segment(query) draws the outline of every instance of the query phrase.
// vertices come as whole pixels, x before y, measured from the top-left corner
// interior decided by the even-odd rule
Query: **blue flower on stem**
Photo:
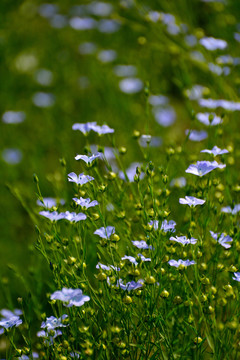
[[[88,175],[84,175],[84,173],[82,173],[78,175],[77,175],[73,172],[72,172],[68,174],[68,181],[73,182],[79,185],[83,185],[89,182],[90,181],[94,180],[94,178]]]
[[[203,200],[196,198],[192,196],[186,196],[185,198],[181,198],[179,199],[179,203],[182,204],[189,205],[191,207],[195,207],[197,205],[203,205],[205,202],[205,200]]]
[[[175,236],[177,237],[170,237],[170,240],[173,241],[180,243],[184,245],[190,244],[194,244],[193,245],[197,243],[197,239],[193,238],[189,239],[188,240],[186,236],[179,236],[181,237]]]
[[[111,226],[107,226],[106,228],[104,227],[102,227],[96,230],[94,233],[95,234],[101,237],[101,238],[108,239],[112,236],[111,235],[115,233],[115,227]]]
[[[139,249],[146,249],[144,250],[148,249],[152,250],[153,248],[152,246],[147,244],[144,240],[140,240],[142,241],[132,241],[132,244],[138,248]]]
[[[99,205],[98,201],[94,200],[95,201],[91,201],[90,198],[85,199],[81,197],[79,198],[81,199],[75,198],[73,198],[74,201],[83,208],[89,209],[87,208],[93,207]]]
[[[191,260],[185,260],[179,259],[178,261],[171,259],[173,260],[169,260],[168,262],[170,266],[177,267],[177,269],[180,265],[187,266],[188,266],[196,264],[197,263],[193,260],[189,261]]]
[[[49,220],[53,222],[53,221],[57,221],[65,218],[65,213],[59,213],[56,211],[51,212],[49,211],[40,211],[39,214],[49,219]]]
[[[195,164],[191,164],[185,172],[188,173],[190,173],[201,177],[215,169],[218,168],[222,169],[223,168],[227,166],[224,164],[219,164],[215,161],[212,162],[208,161],[197,161],[197,163]]]
[[[212,150],[205,149],[200,152],[203,153],[208,153],[214,155],[214,157],[218,155],[220,155],[225,154],[230,152],[226,149],[221,149],[216,146],[215,145],[212,149]]]
[[[123,284],[122,279],[119,279],[117,282],[116,286],[122,288],[120,289],[130,291],[135,290],[141,287],[142,287],[143,283],[143,280],[139,280],[138,282],[132,281],[125,284]]]
[[[2,311],[1,309],[1,314],[3,317],[0,321],[0,335],[4,333],[4,329],[8,329],[13,327],[14,326],[18,327],[21,323],[22,325],[22,320],[20,319],[20,315],[22,315],[22,311],[17,309],[13,312],[9,310],[3,309]]]
[[[69,326],[64,324],[61,322],[69,316],[65,314],[58,318],[57,318],[53,316],[47,318],[46,321],[47,322],[42,322],[41,327],[42,328],[47,328],[47,331],[52,330],[58,327],[64,327]]]
[[[226,249],[230,248],[232,246],[227,242],[231,242],[234,240],[228,235],[223,234],[225,233],[219,234],[220,233],[215,233],[212,231],[210,231],[210,233],[214,240],[215,240],[222,246]]]
[[[128,260],[129,261],[136,266],[138,265],[138,263],[134,257],[125,255],[125,256],[120,259],[123,260]]]
[[[62,290],[54,292],[51,296],[51,300],[59,300],[68,303],[68,304],[64,306],[70,307],[74,306],[73,305],[78,307],[82,306],[85,302],[90,300],[90,297],[83,294],[81,289],[63,288]]]
[[[240,282],[240,272],[234,272],[234,277],[232,277],[232,279],[237,281]]]
[[[92,130],[93,127],[96,126],[97,123],[95,122],[89,122],[85,123],[75,123],[72,127],[73,130],[78,130],[80,131],[85,135]]]
[[[86,220],[87,218],[87,217],[84,213],[80,213],[76,214],[75,212],[71,212],[67,211],[63,214],[65,214],[63,218],[71,222],[78,222],[82,220]]]
[[[98,269],[100,269],[108,271],[114,269],[112,270],[119,271],[120,271],[120,268],[116,267],[112,266],[114,265],[107,266],[103,264],[99,263],[96,265],[97,270]]]
[[[94,160],[98,158],[102,158],[103,156],[103,154],[101,153],[96,153],[98,154],[94,154],[90,156],[84,155],[77,155],[75,158],[75,160],[83,160],[86,164],[90,165]]]
[[[240,204],[236,204],[233,209],[229,206],[221,208],[221,212],[227,213],[231,213],[232,215],[236,215],[240,210]]]

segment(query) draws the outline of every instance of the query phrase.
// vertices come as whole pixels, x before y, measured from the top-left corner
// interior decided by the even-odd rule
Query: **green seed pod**
[[[194,343],[199,345],[199,344],[203,341],[201,337],[195,337],[194,339]]]
[[[169,296],[169,292],[168,291],[164,289],[161,293],[160,296],[163,298],[168,298]]]
[[[123,303],[127,304],[127,305],[132,303],[132,298],[130,296],[126,295],[123,299]]]

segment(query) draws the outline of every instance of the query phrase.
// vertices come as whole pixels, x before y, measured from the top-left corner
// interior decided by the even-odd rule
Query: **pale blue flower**
[[[175,110],[171,107],[170,106],[167,108],[158,108],[160,107],[153,108],[153,112],[155,119],[158,123],[159,124],[164,127],[168,127],[172,125],[175,122],[176,118],[176,114]]]
[[[141,136],[138,141],[139,145],[142,147],[146,148],[147,146],[154,147],[158,147],[162,145],[162,140],[161,138],[157,136],[145,135],[141,135]]]
[[[122,279],[118,279],[120,280],[117,280],[117,282],[116,286],[122,288],[120,289],[130,291],[135,290],[141,287],[142,287],[143,283],[143,279],[141,283],[141,280],[137,281],[139,282],[132,281],[125,284],[123,284]]]
[[[84,175],[84,173],[82,173],[78,175],[77,175],[73,172],[72,172],[68,174],[68,181],[73,182],[74,182],[79,185],[83,185],[89,182],[90,181],[94,180],[94,178],[88,175]]]
[[[189,205],[191,207],[195,207],[197,205],[203,205],[205,202],[205,200],[199,199],[192,196],[186,196],[185,198],[181,198],[179,199],[179,203],[182,204]]]
[[[108,134],[110,133],[114,133],[114,129],[111,128],[107,125],[101,125],[103,126],[97,125],[92,125],[91,127],[93,131],[99,134],[100,135]]]
[[[132,244],[138,248],[139,249],[144,249],[144,250],[148,249],[152,250],[153,248],[152,246],[147,244],[144,240],[140,240],[142,241],[132,241]]]
[[[6,329],[11,328],[14,326],[18,327],[21,323],[22,325],[22,321],[19,316],[15,315],[12,316],[4,317],[0,320],[0,329],[2,328]],[[3,333],[3,331],[0,332]]]
[[[61,322],[69,316],[65,314],[58,318],[57,318],[53,316],[47,318],[46,321],[47,322],[42,322],[41,327],[42,328],[47,328],[47,331],[52,330],[58,327],[64,327],[69,326],[62,323],[64,322]]]
[[[237,281],[240,282],[240,272],[234,272],[234,277],[232,277],[232,279]]]
[[[32,100],[35,106],[42,108],[47,108],[53,106],[53,105],[55,102],[55,97],[53,94],[49,93],[42,92],[38,92],[33,95]]]
[[[51,212],[49,211],[42,211],[40,212],[39,213],[39,214],[47,218],[53,222],[53,221],[57,221],[65,218],[65,213],[59,213],[56,211]]]
[[[96,265],[97,270],[98,269],[100,269],[108,271],[112,269],[116,271],[120,271],[120,268],[116,267],[112,266],[114,265],[109,265],[109,266],[99,263]]]
[[[151,260],[151,258],[147,258],[143,255],[139,253],[138,256],[141,260],[143,262],[150,262]]]
[[[7,124],[15,124],[23,122],[25,120],[26,114],[22,111],[8,111],[4,113],[2,117],[2,121]]]
[[[213,51],[218,49],[222,50],[226,48],[227,46],[227,42],[225,40],[213,38],[214,37],[205,37],[201,39],[200,38],[199,43],[203,46],[208,50]]]
[[[48,197],[44,197],[46,198],[42,198],[42,201],[38,199],[37,201],[37,205],[47,208],[49,208],[56,207],[58,204],[59,202],[62,206],[63,205],[65,204],[65,200],[62,199],[58,200],[54,198]]]
[[[173,232],[177,231],[175,230],[176,222],[172,220],[169,221],[169,222],[166,220],[164,220],[161,225],[160,231],[161,230],[165,232],[165,233],[169,231]],[[159,226],[159,221],[157,220],[151,220],[149,223],[149,225],[153,226],[153,227],[155,231],[158,230]]]
[[[90,164],[96,159],[98,158],[102,158],[103,156],[103,154],[101,153],[96,153],[98,154],[94,154],[90,156],[84,155],[77,155],[75,158],[75,160],[82,160],[87,164],[89,165]]]
[[[83,213],[78,213],[66,211],[64,214],[64,219],[65,219],[71,222],[75,222],[75,223],[80,221],[82,220],[86,220],[87,218],[87,216]]]
[[[197,161],[197,163],[195,164],[191,164],[185,172],[188,173],[190,173],[201,177],[215,169],[218,168],[222,169],[223,168],[227,166],[224,164],[219,164],[215,161],[212,162],[208,161]]]
[[[47,344],[49,346],[53,345],[54,339],[58,336],[62,335],[62,332],[59,330],[51,330],[51,335],[47,332],[49,331],[41,330],[38,333],[37,331],[37,336],[40,337],[46,338],[45,339],[45,344]]]
[[[69,303],[68,304],[64,306],[70,307],[75,306],[79,307],[83,305],[86,302],[90,300],[90,297],[83,294],[81,289],[77,289],[67,288],[64,287],[63,289],[59,291],[55,291],[51,296],[51,300],[58,300]]]
[[[228,235],[223,234],[225,233],[219,234],[220,233],[215,233],[212,231],[210,231],[210,233],[214,240],[215,240],[222,246],[226,249],[230,248],[232,246],[227,242],[231,242],[234,240]]]
[[[199,131],[195,130],[186,130],[186,132],[185,132],[188,137],[189,140],[197,142],[204,140],[208,137],[208,133],[206,131],[202,130]]]
[[[191,100],[197,100],[201,98],[202,98],[202,97],[204,93],[204,92],[207,88],[201,85],[194,85],[191,89],[187,89],[186,92],[187,97]]]
[[[158,220],[151,220],[149,223],[149,225],[153,226],[153,228],[155,231],[158,230],[159,222]]]
[[[181,237],[175,236],[177,237],[170,237],[170,240],[173,241],[180,243],[184,245],[191,244],[193,245],[197,243],[197,239],[193,238],[189,239],[188,240],[186,236],[179,236]]]
[[[199,99],[199,101],[198,102],[201,107],[207,107],[205,108],[215,109],[219,107],[221,107],[229,111],[240,111],[240,103],[238,102],[231,101],[220,99],[222,100],[216,100],[208,98],[209,99]]]
[[[78,130],[80,131],[85,135],[93,129],[93,127],[97,125],[97,123],[95,122],[89,122],[85,123],[75,123],[72,127],[73,130]]]
[[[106,228],[104,227],[102,227],[96,230],[94,233],[95,234],[101,237],[101,238],[108,239],[112,236],[111,235],[115,233],[115,227],[111,226],[107,226]]]
[[[170,232],[175,232],[176,230],[175,231],[176,222],[172,220],[169,221],[169,222],[166,220],[164,220],[161,225],[161,230],[165,232],[172,231]]]
[[[9,149],[4,149],[2,152],[2,157],[5,162],[11,165],[15,165],[20,163],[22,161],[23,155],[21,151],[22,150],[11,148],[7,148]]]
[[[138,263],[134,257],[125,255],[125,256],[120,259],[123,260],[128,260],[129,261],[136,266],[138,265]]]
[[[232,215],[236,215],[240,210],[240,204],[236,204],[233,209],[229,206],[221,208],[221,212],[227,213],[231,213]]]
[[[117,58],[117,54],[115,50],[109,49],[107,50],[103,50],[99,52],[97,56],[98,60],[102,62],[103,63],[109,63],[113,61]]]
[[[93,18],[89,17],[84,17],[86,18],[75,16],[77,17],[72,17],[69,22],[70,25],[73,29],[78,30],[89,30],[94,28],[97,24],[97,23]]]
[[[212,150],[205,149],[200,152],[203,153],[208,153],[214,155],[214,157],[218,155],[220,155],[225,154],[230,152],[226,149],[221,149],[216,146],[215,145],[212,149]]]
[[[119,87],[121,91],[127,94],[133,94],[137,93],[141,91],[143,87],[143,81],[137,78],[125,78],[119,82]]]
[[[223,122],[222,118],[218,116],[214,113],[198,113],[196,116],[197,119],[202,123],[207,126],[215,126],[221,124]],[[212,120],[210,122],[209,117],[211,118],[212,116]]]
[[[173,260],[170,260],[168,261],[169,265],[175,267],[179,267],[180,265],[187,266],[193,265],[197,263],[193,260],[191,260],[191,261],[187,259],[188,260],[184,260],[180,259],[178,261],[171,259]]]
[[[99,205],[98,201],[94,200],[95,201],[91,201],[90,198],[85,199],[81,197],[79,198],[81,199],[75,198],[73,198],[74,201],[83,208],[89,209],[87,208],[93,207]]]

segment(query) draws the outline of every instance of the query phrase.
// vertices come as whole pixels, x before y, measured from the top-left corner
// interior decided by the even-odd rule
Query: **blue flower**
[[[62,332],[59,330],[51,330],[51,335],[47,332],[49,331],[42,330],[38,332],[37,331],[37,336],[40,337],[44,337],[45,339],[45,341],[44,342],[49,346],[53,345],[53,340],[58,336],[62,335]]]
[[[51,296],[51,300],[59,300],[68,303],[67,307],[72,307],[73,305],[78,307],[82,306],[85,302],[90,300],[90,297],[83,294],[81,289],[63,288],[62,290],[54,292]]]
[[[46,321],[47,322],[42,322],[41,327],[42,328],[47,328],[47,331],[52,330],[58,327],[65,327],[69,325],[64,325],[64,324],[61,322],[69,316],[65,314],[58,318],[57,318],[53,316],[47,318]]]
[[[95,234],[101,237],[101,238],[108,239],[112,236],[111,235],[115,233],[115,227],[111,226],[107,226],[106,228],[104,227],[102,227],[96,230],[94,233]]]
[[[24,112],[22,111],[8,111],[3,114],[2,119],[3,122],[9,124],[15,124],[23,122],[26,116]]]
[[[213,156],[216,157],[214,156],[225,154],[230,152],[226,149],[221,149],[216,146],[215,145],[212,149],[212,150],[205,149],[200,152],[203,153],[207,153],[215,155]]]
[[[227,242],[231,242],[234,240],[228,235],[223,234],[225,233],[219,234],[220,233],[215,233],[212,231],[210,231],[210,233],[214,240],[215,240],[222,246],[226,249],[230,248],[232,246]]]
[[[240,282],[240,272],[234,272],[234,277],[232,277],[232,279],[237,281]]]
[[[114,133],[114,129],[111,128],[107,125],[103,125],[101,126],[97,125],[93,125],[92,128],[92,130],[100,135],[111,133]]]
[[[226,167],[226,165],[224,164],[219,164],[215,161],[212,162],[208,161],[197,161],[197,163],[195,164],[191,164],[186,171],[184,172],[189,173],[199,176],[203,176],[208,173],[217,168],[223,169],[222,168]]]
[[[226,41],[221,39],[217,39],[213,37],[203,37],[203,38],[199,40],[199,43],[207,49],[207,50],[214,51],[218,49],[222,50],[226,48],[227,47],[227,43]]]
[[[186,130],[186,135],[190,135],[188,137],[189,140],[199,142],[197,141],[201,141],[207,138],[208,136],[207,132],[203,130],[199,131],[195,130]]]
[[[214,113],[198,113],[196,116],[197,119],[202,123],[207,126],[215,126],[220,124],[224,121]],[[212,119],[210,122],[210,117],[212,117]]]
[[[119,82],[119,87],[121,91],[127,94],[133,94],[137,93],[141,91],[143,87],[143,83],[140,79],[136,78],[125,78]]]
[[[222,99],[218,100],[211,99],[211,98],[206,99],[204,98],[200,98],[198,102],[201,107],[207,107],[205,108],[215,109],[219,107],[221,107],[229,111],[239,111],[240,109],[240,103],[238,102],[230,101]]]
[[[58,201],[57,199],[49,197],[45,197],[47,198],[42,198],[42,201],[38,200],[37,201],[37,205],[47,208],[49,208],[56,207],[58,204],[58,202],[62,205],[66,204],[64,203],[66,202],[62,199],[61,199]]]
[[[85,199],[81,197],[79,198],[81,199],[75,198],[73,198],[74,201],[83,208],[86,208],[87,209],[91,207],[97,206],[99,204],[98,201],[94,200],[95,201],[91,201],[90,198]]]
[[[187,196],[184,198],[180,198],[179,201],[180,204],[185,204],[190,206],[191,207],[195,207],[197,205],[201,205],[205,203],[205,200],[203,200],[196,198],[192,196]]]
[[[0,321],[0,333],[1,335],[4,331],[2,328],[6,329],[11,328],[14,326],[18,327],[21,323],[22,325],[22,321],[20,318],[21,313],[22,315],[22,311],[17,309],[13,312],[9,310],[3,309],[2,311],[1,309],[1,314],[3,317]]]
[[[240,210],[240,204],[236,204],[238,205],[235,205],[233,209],[229,206],[225,207],[224,206],[221,210],[221,212],[227,213],[231,213],[232,215],[236,215]]]
[[[67,210],[64,214],[64,219],[69,220],[71,222],[77,222],[82,220],[86,220],[87,216],[85,214],[81,213],[76,214],[75,212],[71,212],[71,213],[68,211]]]
[[[53,221],[57,221],[65,218],[65,213],[59,213],[56,211],[51,212],[49,211],[40,211],[39,214],[47,218],[53,222]]]
[[[188,260],[184,260],[180,259],[178,261],[171,259],[173,260],[169,260],[168,262],[170,266],[179,267],[180,265],[187,266],[188,266],[196,264],[197,263],[193,260],[191,261],[187,259]]]
[[[96,159],[98,158],[102,158],[103,156],[103,154],[101,153],[96,153],[98,154],[94,154],[90,156],[84,155],[77,155],[75,158],[75,160],[82,160],[87,164],[89,165],[90,164]]]
[[[114,265],[107,266],[103,264],[99,263],[96,265],[97,270],[98,269],[100,269],[108,271],[112,269],[116,271],[120,271],[120,268],[116,267],[112,266]]]
[[[132,244],[135,246],[139,249],[148,249],[152,250],[153,248],[152,246],[147,244],[144,240],[140,240],[142,241],[132,241]]]
[[[171,107],[169,106],[168,108],[164,108],[154,107],[152,111],[157,122],[159,124],[164,127],[168,127],[172,125],[175,122],[176,118],[176,114],[175,110]]]
[[[189,239],[188,240],[186,236],[179,236],[181,237],[175,236],[177,237],[170,237],[171,242],[172,241],[175,241],[184,245],[191,244],[195,244],[197,243],[197,239],[193,238]]]
[[[29,360],[30,358],[30,357],[26,355],[22,355],[22,356],[17,359],[20,360]],[[32,352],[32,356],[31,360],[32,358],[35,359],[39,359],[39,357],[38,353],[34,352]]]
[[[125,284],[123,284],[122,279],[119,279],[117,282],[116,286],[122,288],[120,289],[130,291],[135,290],[141,287],[142,287],[143,283],[142,282],[144,281],[139,280],[138,282],[132,281]]]
[[[90,181],[94,180],[94,178],[88,175],[84,175],[84,173],[82,173],[78,175],[77,175],[73,172],[72,172],[68,174],[68,181],[73,182],[79,185],[83,185],[89,182]]]
[[[161,225],[160,231],[161,230],[165,232],[165,233],[169,231],[173,232],[177,231],[175,230],[176,222],[172,220],[169,221],[169,222],[166,220],[164,220]],[[159,226],[159,221],[157,220],[153,220],[152,222],[152,220],[148,223],[153,226],[154,230],[158,230]]]
[[[123,260],[128,260],[129,261],[136,266],[138,265],[138,263],[134,257],[125,255],[125,256],[120,259]]]
[[[151,258],[147,258],[143,255],[139,253],[138,256],[141,260],[143,262],[150,262],[151,260]]]
[[[85,123],[75,123],[72,127],[73,130],[78,130],[80,131],[85,135],[92,130],[93,126],[96,126],[97,123],[95,122],[89,122]]]
[[[175,230],[176,222],[172,220],[169,221],[169,222],[166,220],[165,219],[162,223],[161,228],[162,231],[166,232],[170,231],[173,232],[177,231]]]

